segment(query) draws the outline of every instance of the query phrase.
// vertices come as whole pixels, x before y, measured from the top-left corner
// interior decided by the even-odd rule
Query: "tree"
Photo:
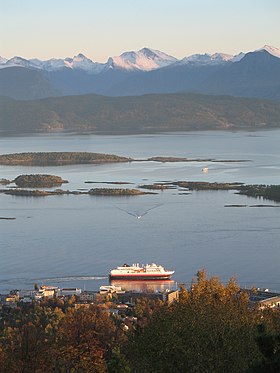
[[[258,326],[258,336],[256,337],[256,341],[260,352],[262,355],[260,360],[254,361],[250,368],[247,372],[254,373],[264,373],[262,372],[271,373],[276,373],[280,372],[280,337],[279,328],[277,334],[268,331],[264,323]]]
[[[106,372],[106,363],[111,357],[112,351],[116,344],[116,328],[112,320],[109,316],[108,312],[96,306],[92,306],[88,309],[68,309],[64,318],[62,319],[58,329],[57,338],[56,369],[60,372],[63,366],[66,372],[83,372],[87,373],[94,372]]]
[[[178,302],[162,307],[155,313],[147,326],[131,337],[127,346],[127,357],[132,365],[135,372],[227,372],[241,372],[246,370],[251,360],[259,356],[258,350],[254,337],[254,333],[256,322],[256,312],[248,307],[248,296],[241,292],[233,277],[226,286],[216,277],[207,278],[205,271],[201,270],[197,274],[197,280],[193,281],[189,291],[184,291],[182,296]]]

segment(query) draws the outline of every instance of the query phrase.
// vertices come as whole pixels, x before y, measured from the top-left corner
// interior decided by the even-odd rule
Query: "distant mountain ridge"
[[[122,96],[139,95],[155,93],[169,93],[190,92],[217,95],[229,95],[245,97],[256,97],[275,100],[280,100],[280,49],[266,45],[258,50],[244,54],[242,52],[235,56],[223,53],[206,54],[196,54],[179,60],[161,51],[147,48],[136,51],[125,52],[118,57],[110,57],[106,63],[95,62],[80,53],[72,58],[68,57],[64,59],[52,59],[45,61],[34,59],[28,60],[21,57],[14,57],[8,60],[0,56],[0,95],[18,99],[26,100],[57,96],[95,94],[110,96]]]
[[[67,131],[114,134],[129,133],[143,133],[200,130],[238,130],[242,129],[251,130],[275,128],[280,128],[280,105],[276,102],[256,99],[238,98],[227,96],[210,96],[194,94],[171,94],[149,95],[130,97],[104,97],[106,96],[91,95],[59,97],[33,101],[17,101],[4,97],[0,97],[0,133],[11,132],[13,133]]]

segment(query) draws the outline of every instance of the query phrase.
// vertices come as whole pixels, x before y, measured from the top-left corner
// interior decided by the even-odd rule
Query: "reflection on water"
[[[112,280],[111,279],[110,284],[116,286],[120,286],[123,290],[127,291],[144,292],[164,292],[167,290],[172,290],[176,289],[178,283],[172,280],[158,280],[142,281],[138,281],[116,280]]]

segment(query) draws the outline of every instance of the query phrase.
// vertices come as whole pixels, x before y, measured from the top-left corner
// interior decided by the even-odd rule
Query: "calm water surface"
[[[235,274],[242,285],[268,287],[273,290],[280,290],[280,282],[278,266],[280,258],[280,208],[264,207],[224,208],[228,204],[241,204],[252,205],[262,203],[277,206],[277,203],[262,201],[237,195],[233,191],[195,192],[187,195],[178,190],[168,190],[158,194],[133,197],[97,197],[85,195],[55,196],[40,198],[17,197],[0,194],[0,216],[17,217],[14,221],[0,220],[0,291],[13,288],[31,288],[34,282],[70,286],[77,286],[94,289],[107,282],[106,276],[110,268],[128,262],[157,262],[176,271],[174,280],[188,283],[199,268],[205,267],[210,274],[217,274],[224,280]],[[266,184],[280,184],[280,154],[279,149],[280,131],[240,132],[236,133],[214,132],[121,136],[44,135],[28,137],[10,137],[0,138],[0,154],[30,151],[86,151],[110,153],[141,159],[153,156],[171,156],[195,158],[212,158],[222,160],[247,160],[251,162],[226,163],[194,162],[173,163],[137,162],[126,164],[84,165],[56,167],[18,167],[0,166],[0,178],[12,179],[20,174],[43,173],[58,175],[70,181],[62,188],[72,190],[102,186],[104,181],[125,181],[133,183],[132,188],[146,182],[183,180],[257,183]],[[142,214],[151,208],[141,219],[137,219],[128,213]],[[201,171],[203,167],[209,167],[208,174]],[[101,184],[84,184],[90,180]]]

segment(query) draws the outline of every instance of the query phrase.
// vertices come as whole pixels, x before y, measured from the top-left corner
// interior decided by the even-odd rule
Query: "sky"
[[[0,0],[0,56],[10,58],[16,55],[28,58],[48,59],[53,57],[58,58],[75,55],[81,52],[94,61],[105,62],[109,56],[114,56],[130,50],[138,50],[144,47],[158,49],[176,57],[181,58],[196,53],[209,53],[222,52],[232,54],[254,50],[260,48],[266,44],[280,48],[280,0],[274,0],[7,0]]]

